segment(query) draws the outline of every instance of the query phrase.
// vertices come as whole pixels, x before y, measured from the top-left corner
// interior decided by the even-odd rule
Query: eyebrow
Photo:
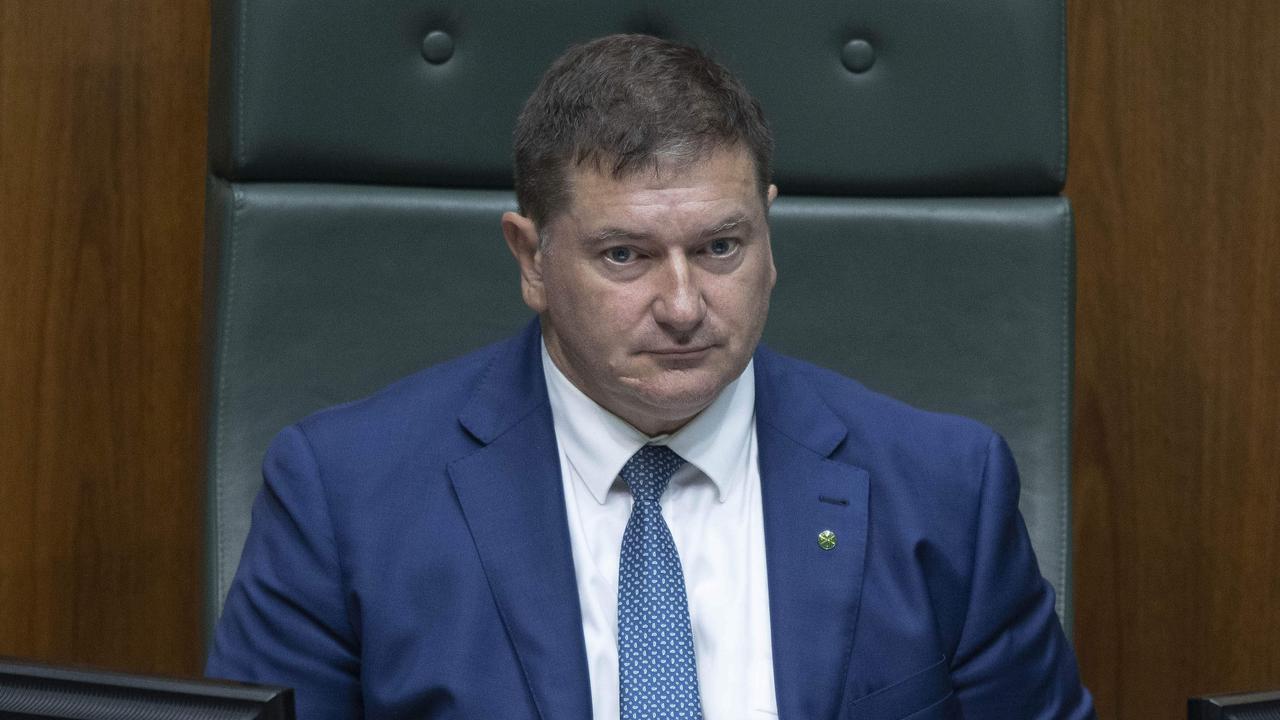
[[[705,238],[725,233],[737,229],[742,225],[745,229],[749,229],[751,225],[750,220],[744,215],[736,215],[702,232],[700,237]]]
[[[596,245],[614,241],[619,239],[636,240],[642,240],[651,237],[648,233],[637,232],[615,227],[608,227],[598,231],[584,235],[584,241],[590,245]]]
[[[650,238],[652,234],[616,227],[608,227],[586,234],[583,238],[584,242],[590,245],[603,244],[621,239],[630,240],[644,240]],[[735,215],[720,222],[698,233],[700,238],[708,238],[741,228],[750,229],[751,221],[744,215]]]

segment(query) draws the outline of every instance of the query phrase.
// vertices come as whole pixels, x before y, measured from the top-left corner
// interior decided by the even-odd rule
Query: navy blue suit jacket
[[[207,674],[296,687],[299,718],[431,718],[587,720],[591,712],[587,665],[559,465],[535,322],[521,336],[416,374],[367,399],[319,413],[282,432],[271,445],[244,555],[217,629]],[[1053,591],[1040,575],[1018,507],[1015,465],[1002,439],[973,421],[914,410],[838,375],[761,349],[755,354],[756,410],[777,702],[783,720],[878,718],[1079,718],[1093,713],[1054,609]],[[822,530],[834,531],[838,545],[824,551],[815,540]]]

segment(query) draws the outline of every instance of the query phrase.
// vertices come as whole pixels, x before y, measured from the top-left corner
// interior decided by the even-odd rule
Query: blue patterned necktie
[[[686,462],[666,446],[645,445],[630,458],[619,474],[631,490],[635,502],[623,535],[619,572],[618,609],[618,638],[621,720],[702,720],[696,662],[682,567],[670,530],[662,516],[659,500],[675,471]]]

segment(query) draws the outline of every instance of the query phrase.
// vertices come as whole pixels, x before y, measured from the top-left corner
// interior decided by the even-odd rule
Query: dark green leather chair
[[[1058,194],[1067,172],[1063,2],[894,0],[855,2],[491,2],[214,0],[207,244],[210,345],[207,619],[216,618],[240,554],[264,449],[275,431],[313,410],[366,394],[392,379],[514,332],[530,317],[520,300],[516,268],[500,238],[499,212],[511,208],[510,133],[517,111],[548,63],[570,44],[616,31],[646,32],[698,42],[737,72],[760,99],[777,135],[776,180],[782,194],[771,215],[779,280],[765,340],[779,350],[815,361],[921,406],[977,417],[1007,436],[1023,472],[1022,506],[1045,577],[1057,588],[1059,614],[1070,623],[1069,456],[1074,270],[1071,207]]]

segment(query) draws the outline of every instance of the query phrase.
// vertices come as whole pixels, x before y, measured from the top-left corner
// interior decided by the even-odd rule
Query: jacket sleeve
[[[1040,573],[1018,505],[1018,476],[1011,453],[1002,438],[992,435],[983,476],[967,613],[952,664],[952,679],[966,718],[1017,718],[1070,719],[1095,717],[1090,694],[1081,684],[1075,659],[1055,611],[1054,591]]]
[[[342,568],[319,466],[303,430],[295,426],[282,431],[273,442],[263,462],[264,485],[254,503],[251,527],[238,569],[216,629],[206,669],[207,676],[295,688],[297,715],[302,720],[361,717],[359,646],[344,597]]]

